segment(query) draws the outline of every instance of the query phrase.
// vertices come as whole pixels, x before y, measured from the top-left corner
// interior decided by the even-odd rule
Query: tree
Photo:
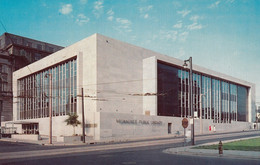
[[[75,113],[71,113],[73,114],[68,114],[68,118],[64,121],[68,124],[66,125],[72,125],[73,127],[73,132],[74,134],[72,135],[75,135],[75,127],[76,127],[80,124],[82,123],[78,120],[78,115]]]

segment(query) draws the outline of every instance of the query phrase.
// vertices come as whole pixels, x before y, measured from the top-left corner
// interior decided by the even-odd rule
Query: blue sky
[[[256,100],[260,102],[260,20],[260,0],[149,0],[41,0],[0,0],[0,18],[8,32],[64,46],[70,45],[95,33],[99,33],[114,38],[164,54],[184,60],[192,56],[194,65],[195,64],[245,80],[252,82],[256,84]],[[0,25],[0,34],[5,32],[4,28]]]

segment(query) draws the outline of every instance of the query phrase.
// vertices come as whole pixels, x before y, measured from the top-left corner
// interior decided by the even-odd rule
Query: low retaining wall
[[[157,116],[135,115],[118,113],[100,112],[100,127],[98,124],[96,128],[100,128],[100,138],[94,140],[127,140],[132,138],[160,136],[165,136],[169,135],[178,136],[183,136],[184,132],[182,125],[182,118],[178,117]],[[194,119],[195,135],[217,133],[242,131],[253,130],[253,124],[248,122],[243,122],[233,121],[230,123],[213,123],[213,120],[202,119],[201,123],[199,119]],[[187,135],[191,130],[191,123],[190,125],[191,120],[189,120],[188,128],[187,126],[186,131]]]
[[[35,134],[13,134],[12,133],[11,138],[23,140],[29,140],[38,141],[40,139],[39,135]]]
[[[81,141],[81,136],[60,136],[62,137],[57,137],[57,141],[60,142],[70,143],[71,142]]]

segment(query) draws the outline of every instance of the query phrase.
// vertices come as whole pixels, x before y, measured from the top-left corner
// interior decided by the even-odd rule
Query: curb
[[[252,151],[245,151],[229,150],[225,150],[223,151],[223,155],[219,155],[218,152],[218,150],[202,149],[193,149],[193,147],[203,146],[208,145],[218,144],[218,142],[213,142],[211,143],[207,143],[199,145],[193,146],[182,147],[176,148],[170,148],[163,151],[164,153],[171,154],[179,155],[196,156],[204,156],[213,157],[228,158],[245,159],[249,159],[260,160],[260,152]],[[236,139],[223,141],[223,143],[250,139],[259,138],[260,136],[255,136],[257,137],[251,137]]]
[[[31,141],[16,139],[0,139],[0,141],[17,142],[33,144],[37,145],[48,146],[74,146],[99,144],[107,144],[120,143],[137,142],[153,140],[173,139],[180,139],[184,137],[182,136],[169,135],[165,136],[161,136],[147,137],[143,137],[128,139],[110,139],[99,141],[92,140],[90,141],[86,141],[86,143],[81,142],[83,141],[71,143],[55,142],[52,144],[50,144],[46,141]],[[214,135],[229,134],[225,132],[221,132],[223,133],[214,133]],[[199,136],[207,136],[212,134],[202,134],[200,135],[196,135]],[[242,131],[243,132],[255,132],[255,130],[251,131]],[[226,141],[222,141],[225,142],[229,142],[233,140],[228,140]],[[209,145],[212,143],[208,143],[206,144],[201,144],[204,145]],[[241,139],[236,139],[233,141],[237,141]],[[219,142],[214,142],[211,144],[215,144]],[[241,131],[240,131],[238,132],[233,132],[236,133],[241,133]],[[247,138],[243,138],[240,140],[245,139]],[[200,146],[202,145],[197,145]]]
[[[189,150],[183,151],[173,151],[165,150],[162,152],[169,154],[179,155],[192,156],[210,157],[224,158],[228,158],[243,159],[247,159],[260,160],[260,157],[258,156],[254,156],[247,154],[249,155],[239,155],[227,153],[225,153],[225,150],[223,154],[224,155],[219,155],[217,150],[210,150],[216,152],[214,153],[209,153],[209,151],[207,148],[207,152],[203,152],[199,151],[193,152]],[[251,153],[251,150],[250,152],[248,151],[243,151],[246,152]]]

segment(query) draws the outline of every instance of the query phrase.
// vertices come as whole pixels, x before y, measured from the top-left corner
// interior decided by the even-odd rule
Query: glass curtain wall
[[[248,88],[238,85],[234,84],[228,81],[225,81],[220,79],[195,72],[193,75],[193,107],[195,114],[199,115],[194,117],[200,117],[200,116],[204,119],[211,119],[217,123],[229,123],[232,121],[246,121],[247,103],[248,99],[247,92]],[[163,116],[191,117],[192,113],[190,112],[189,103],[189,71],[159,61],[157,66],[158,70],[158,115]],[[200,115],[200,103],[202,109]]]
[[[160,91],[158,99],[159,101],[157,102],[163,102],[163,104],[159,104],[159,108],[160,110],[158,113],[158,115],[165,116],[176,116],[180,117],[180,112],[178,107],[179,103],[178,95],[179,91],[178,89],[179,85],[178,73],[178,69],[173,67],[170,67],[166,65],[160,64],[158,64],[159,67],[158,74],[160,77],[160,79],[158,79],[158,83],[161,85],[158,86],[158,90]]]
[[[202,97],[201,95],[202,111],[202,119],[210,119],[210,117],[214,118],[214,112],[212,107],[211,109],[211,78],[206,76],[202,76],[201,84],[202,86],[201,91]]]
[[[59,116],[66,115],[69,113],[76,113],[77,89],[77,84],[76,80],[77,74],[77,63],[76,58],[62,63],[55,66],[34,74],[28,76],[24,78],[18,80],[18,120],[28,119],[49,117],[49,79],[52,78],[52,110],[53,116]]]
[[[221,122],[228,123],[226,122],[231,122],[230,119],[229,103],[230,98],[229,97],[229,86],[228,82],[222,81],[221,84]]]
[[[178,98],[179,100],[179,110],[181,113],[181,117],[186,116],[190,116],[191,114],[191,112],[189,110],[189,73],[186,71],[178,70],[179,87],[179,89],[178,93],[180,97]]]
[[[230,120],[236,121],[237,119],[237,86],[233,84],[230,84],[230,94],[229,98],[230,102]]]
[[[248,92],[246,88],[241,86],[238,86],[237,91],[237,118],[238,121],[245,121],[247,117],[247,111],[243,110],[246,109],[248,101],[247,102],[248,95],[247,97],[248,93]]]
[[[212,111],[214,111],[214,114],[211,114],[213,118],[213,121],[216,122],[220,122],[221,116],[221,97],[220,93],[221,95],[220,86],[220,80],[215,79],[211,79],[212,85],[212,89],[211,87],[212,93]],[[209,114],[208,116],[210,117]]]
[[[200,109],[200,104],[201,100],[200,102],[201,86],[201,75],[196,73],[193,73],[193,93],[192,91],[193,95],[193,108],[195,111],[195,117],[198,117]]]

